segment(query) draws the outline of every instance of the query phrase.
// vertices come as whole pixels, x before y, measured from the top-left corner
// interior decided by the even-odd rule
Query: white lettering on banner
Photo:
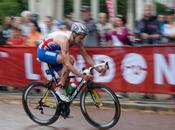
[[[164,75],[165,77],[166,78],[168,83],[172,85],[175,85],[175,54],[168,54],[168,57],[169,65],[166,61],[164,56],[160,54],[154,54],[154,63],[155,61],[154,67],[155,83],[158,84],[164,84],[163,79]]]
[[[5,58],[9,57],[9,54],[6,52],[4,52],[0,51],[0,57],[4,57]]]
[[[147,65],[144,58],[140,54],[134,53],[127,53],[122,62],[121,68],[123,77],[128,83],[134,84],[138,84],[142,83],[145,79],[147,75]]]
[[[24,58],[25,70],[26,78],[32,80],[39,80],[40,79],[40,75],[36,74],[33,73],[33,68],[32,64],[33,66],[32,61],[33,61],[32,58],[32,54],[30,53],[24,53]]]
[[[94,80],[97,82],[108,82],[112,81],[116,74],[116,70],[115,63],[112,58],[106,55],[93,55],[93,58],[96,64],[101,63],[103,61],[108,61],[109,62],[109,66],[110,70],[108,70],[104,76],[99,75],[99,73],[95,71],[94,76]]]

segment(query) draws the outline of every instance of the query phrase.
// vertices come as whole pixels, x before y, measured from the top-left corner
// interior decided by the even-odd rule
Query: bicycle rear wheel
[[[85,90],[82,94],[81,96],[80,103],[81,110],[85,118],[89,123],[98,128],[105,129],[111,128],[112,127],[118,122],[120,115],[121,111],[120,108],[120,104],[117,97],[113,91],[107,87],[103,85],[94,83],[90,86],[89,85],[89,90],[87,87]]]
[[[58,118],[60,114],[60,111],[58,107],[59,106],[58,104],[59,102],[53,89],[48,89],[48,87],[46,83],[40,82],[34,82],[30,84],[29,84],[25,90],[23,94],[22,100],[23,102],[23,106],[26,113],[29,117],[30,119],[39,124],[44,125],[48,125],[54,123]]]

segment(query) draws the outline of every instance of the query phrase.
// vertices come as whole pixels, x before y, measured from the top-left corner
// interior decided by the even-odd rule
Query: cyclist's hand
[[[105,74],[107,70],[106,68],[102,68],[99,72],[102,74],[100,75],[105,75]]]
[[[107,70],[107,68],[97,68],[99,67],[95,68],[97,72],[98,71],[100,73],[102,74],[100,75],[105,75],[105,74]]]

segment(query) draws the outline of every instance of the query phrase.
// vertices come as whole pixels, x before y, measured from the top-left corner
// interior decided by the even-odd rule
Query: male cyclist
[[[65,82],[68,76],[70,71],[77,75],[85,80],[89,80],[90,77],[88,75],[84,75],[77,70],[73,65],[73,59],[70,55],[69,52],[69,48],[73,46],[74,46],[78,47],[81,55],[82,55],[86,62],[92,66],[95,64],[91,57],[88,55],[83,45],[83,41],[85,37],[88,33],[88,30],[86,26],[80,23],[76,22],[72,24],[71,31],[73,32],[69,33],[71,34],[59,31],[48,34],[48,35],[42,42],[39,46],[37,51],[39,60],[51,64],[55,71],[57,71],[57,72],[61,70],[61,79],[59,83],[60,88],[56,90],[57,95],[58,94],[62,101],[69,102],[69,98],[63,94],[63,92],[62,88],[65,84]],[[97,71],[103,73],[107,70],[104,69],[100,70],[99,71],[97,67]]]

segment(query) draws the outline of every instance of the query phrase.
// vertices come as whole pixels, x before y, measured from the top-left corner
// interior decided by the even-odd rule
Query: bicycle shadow
[[[29,126],[28,126],[22,129],[23,130],[72,130],[69,128],[57,127],[49,126],[35,125],[31,125]]]

